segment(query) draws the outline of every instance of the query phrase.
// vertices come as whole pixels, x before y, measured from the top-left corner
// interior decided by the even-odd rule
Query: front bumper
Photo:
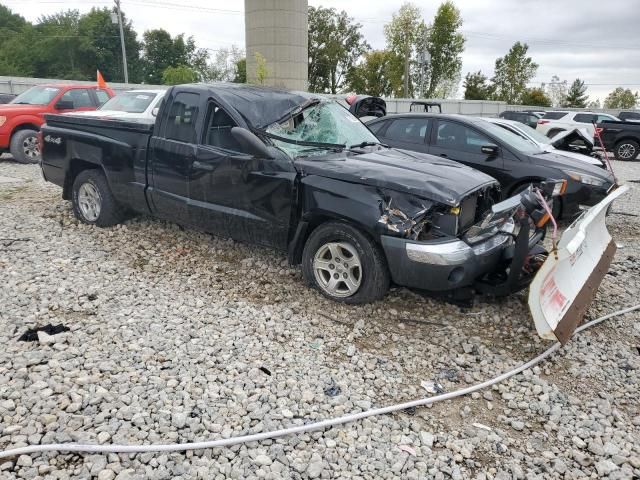
[[[0,133],[0,151],[8,150],[10,145],[10,135],[7,133]]]
[[[514,243],[510,235],[502,233],[472,247],[459,239],[443,241],[417,242],[395,237],[381,236],[382,244],[393,281],[399,285],[431,291],[446,291],[473,285],[476,279],[495,270],[503,258],[503,252]]]

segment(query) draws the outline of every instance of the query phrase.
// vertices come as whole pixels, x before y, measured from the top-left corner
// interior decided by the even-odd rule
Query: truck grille
[[[480,222],[484,218],[486,213],[499,199],[499,190],[495,187],[491,187],[473,193],[464,199],[460,205],[461,210],[459,215],[458,234],[463,233],[473,225]]]

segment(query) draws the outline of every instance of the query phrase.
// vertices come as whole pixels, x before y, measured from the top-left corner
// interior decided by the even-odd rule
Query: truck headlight
[[[582,183],[586,185],[597,186],[604,186],[610,183],[609,180],[586,174],[570,170],[563,170],[569,177],[575,181]]]
[[[7,118],[4,116],[0,116],[0,127],[4,125],[6,121]]]

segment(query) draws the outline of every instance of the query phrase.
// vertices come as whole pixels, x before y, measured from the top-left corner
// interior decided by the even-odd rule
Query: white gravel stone
[[[286,255],[142,217],[108,230],[77,223],[59,188],[42,181],[37,165],[22,165],[0,158],[0,176],[23,178],[25,182],[0,185],[0,363],[0,444],[4,447],[76,441],[94,444],[178,443],[230,437],[278,429],[426,396],[422,383],[450,392],[495,376],[536,355],[550,344],[538,338],[526,308],[525,292],[497,302],[478,299],[468,310],[396,287],[382,301],[366,306],[333,303],[303,284],[299,268],[287,266]],[[1,477],[51,480],[97,477],[101,480],[228,478],[497,479],[574,479],[591,477],[640,478],[640,418],[636,406],[640,388],[639,317],[632,314],[610,320],[574,338],[549,360],[475,396],[360,421],[333,428],[231,447],[185,453],[76,455],[66,453],[25,456],[0,463]],[[640,286],[640,183],[630,183],[633,192],[617,201],[607,221],[614,238],[622,244],[586,317],[591,319],[638,302]],[[71,331],[53,337],[56,343],[16,341],[26,329],[49,324],[65,324]],[[640,180],[640,162],[613,162],[620,179]],[[4,238],[28,238],[5,247]]]

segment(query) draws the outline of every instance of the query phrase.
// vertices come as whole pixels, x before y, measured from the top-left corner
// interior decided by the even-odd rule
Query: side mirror
[[[59,100],[55,105],[54,109],[61,110],[71,110],[75,108],[74,102],[73,101],[63,100]]]
[[[247,129],[240,127],[234,127],[231,129],[231,133],[242,149],[242,152],[259,158],[270,159],[274,158],[265,145],[256,135]]]
[[[490,157],[494,157],[498,155],[499,151],[499,147],[497,145],[493,144],[487,144],[482,146],[481,147],[481,152],[486,155]]]
[[[151,116],[157,117],[157,115],[159,111],[159,107],[154,107],[156,108],[153,108],[151,114],[153,115]]]

